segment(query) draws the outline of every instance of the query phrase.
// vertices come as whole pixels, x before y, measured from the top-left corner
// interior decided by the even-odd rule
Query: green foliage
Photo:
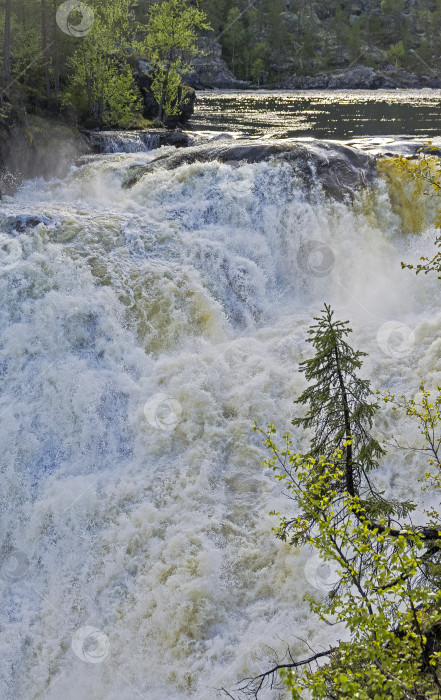
[[[426,511],[427,525],[419,527],[396,519],[406,518],[415,506],[409,503],[394,503],[377,492],[368,473],[377,468],[384,451],[370,434],[373,416],[379,409],[381,399],[418,426],[422,443],[414,446],[392,444],[401,449],[415,449],[427,454],[428,466],[423,487],[440,492],[441,484],[441,385],[434,396],[422,384],[418,397],[396,399],[389,391],[372,403],[369,383],[357,377],[364,354],[353,350],[346,341],[350,331],[347,324],[334,320],[332,310],[328,306],[309,331],[315,354],[301,366],[310,384],[296,402],[309,408],[305,417],[293,420],[294,424],[310,430],[311,446],[307,455],[293,452],[292,436],[287,432],[278,445],[276,428],[271,424],[265,431],[254,427],[263,437],[271,456],[264,462],[284,486],[293,506],[294,516],[281,516],[276,535],[294,546],[308,545],[318,552],[322,561],[333,561],[338,571],[338,580],[325,599],[307,596],[312,611],[327,624],[341,623],[347,632],[336,646],[298,661],[284,662],[242,686],[241,691],[257,697],[266,684],[275,686],[277,674],[293,698],[396,699],[427,700],[441,697],[441,556],[441,524],[436,510]],[[348,470],[352,471],[354,479],[348,481]]]
[[[230,57],[232,69],[234,73],[238,67],[238,55],[241,56],[245,35],[245,31],[242,19],[242,14],[238,7],[234,6],[229,11],[226,20],[226,27],[223,36],[223,44],[227,50]]]
[[[432,152],[437,150],[429,140],[427,146],[419,150],[417,159],[410,159],[403,156],[398,156],[393,160],[400,171],[404,174],[411,176],[417,185],[423,184],[425,187],[422,192],[425,196],[434,197],[438,197],[441,192],[441,167],[439,158],[430,156]],[[417,275],[422,272],[427,275],[430,272],[436,272],[441,280],[441,236],[435,239],[438,250],[432,258],[428,258],[424,256],[420,258],[420,263],[415,265],[411,264],[401,263],[402,267],[412,270],[415,269]],[[441,228],[441,211],[435,224],[437,228]]]
[[[135,46],[134,27],[131,21],[129,0],[122,0],[117,4],[110,0],[100,0],[95,7],[95,17],[91,32],[77,44],[77,48],[70,62],[71,68],[71,76],[64,100],[66,104],[81,105],[87,109],[84,117],[90,116],[95,124],[110,126],[131,126],[140,108],[140,97],[134,85],[129,63],[129,56]]]
[[[253,79],[256,84],[259,85],[261,84],[265,71],[265,66],[264,62],[262,58],[256,58],[252,66],[251,73]]]
[[[358,374],[365,353],[353,350],[346,340],[351,331],[347,323],[334,320],[332,310],[326,304],[322,316],[315,319],[316,323],[310,328],[308,341],[315,350],[314,356],[299,365],[309,383],[308,387],[297,400],[297,404],[308,405],[306,416],[293,419],[293,425],[313,431],[310,444],[310,456],[318,461],[322,455],[328,460],[336,449],[341,450],[342,458],[341,466],[344,477],[335,488],[348,491],[353,496],[362,489],[371,500],[370,506],[382,504],[380,496],[373,491],[367,473],[378,466],[378,460],[385,452],[371,434],[373,419],[378,409],[377,403],[368,401],[372,395],[369,382],[360,378]]]
[[[329,489],[329,483],[337,480],[341,472],[333,461],[320,460],[321,480],[312,479],[310,474],[317,464],[292,453],[290,439],[287,435],[283,452],[294,467],[296,482],[286,473],[289,494],[316,525],[307,542],[319,552],[322,560],[333,560],[338,565],[340,580],[331,593],[323,602],[310,599],[311,610],[325,622],[343,622],[350,636],[350,641],[341,642],[336,649],[331,651],[329,663],[316,669],[299,672],[294,668],[286,668],[284,676],[293,698],[304,697],[302,693],[309,690],[314,698],[344,697],[371,698],[438,697],[439,648],[432,650],[427,640],[439,623],[441,611],[441,593],[427,581],[417,582],[424,552],[424,542],[417,532],[408,532],[392,540],[388,527],[381,531],[355,519],[338,522],[330,505],[339,493]],[[361,506],[358,501],[346,495],[341,507],[350,512]],[[303,538],[303,522],[291,524],[293,531]],[[275,455],[278,451],[273,441],[267,438],[268,445]],[[338,462],[341,455],[337,452],[335,456]]]
[[[169,115],[177,114],[177,103],[179,91],[182,84],[182,75],[191,70],[190,60],[199,52],[196,45],[196,30],[201,29],[209,30],[210,27],[206,20],[206,15],[196,7],[190,6],[186,0],[164,0],[161,4],[157,3],[151,7],[146,44],[147,54],[154,68],[153,92],[159,105],[158,122],[162,121],[164,111]]]
[[[404,45],[402,39],[398,43],[390,47],[388,54],[392,62],[395,63],[396,67],[401,67],[405,56],[405,50]]]
[[[333,70],[359,62],[380,69],[391,63],[418,73],[427,73],[424,62],[435,72],[441,70],[439,39],[441,31],[441,3],[437,0],[368,0],[364,2],[347,3],[328,0],[256,0],[251,4],[246,0],[167,0],[86,0],[95,15],[93,31],[85,37],[70,36],[62,32],[55,21],[55,13],[62,0],[9,0],[0,4],[0,32],[3,36],[3,60],[7,43],[13,84],[25,101],[29,111],[60,109],[62,103],[72,105],[84,118],[110,125],[122,119],[122,124],[138,118],[139,110],[129,78],[136,57],[149,58],[155,65],[154,90],[163,109],[174,115],[182,81],[196,50],[196,34],[205,34],[210,24],[214,30],[213,36],[222,44],[224,56],[238,78],[277,85],[287,76]],[[6,40],[6,6],[11,8],[10,42]],[[167,54],[171,35],[177,41],[169,67]],[[263,55],[255,50],[262,44],[266,47]],[[111,104],[120,106],[111,116]],[[103,91],[102,85],[109,80],[109,89]],[[2,74],[9,70],[4,59]],[[78,64],[87,59],[87,68]],[[75,25],[75,13],[69,19]],[[181,61],[176,57],[181,51]]]
[[[441,26],[441,9],[438,0],[419,2],[412,0],[369,0],[365,2],[336,2],[332,0],[312,0],[306,3],[302,0],[256,0],[251,9],[248,0],[221,1],[201,0],[208,17],[220,37],[225,57],[236,76],[248,80],[254,59],[250,60],[254,44],[265,41],[269,49],[266,63],[267,81],[278,80],[293,73],[312,74],[350,65],[358,61],[363,64],[381,68],[391,63],[418,73],[425,72],[418,56],[428,63],[434,70],[441,68],[439,41]],[[398,45],[403,42],[404,56]]]
[[[93,13],[93,21],[85,34],[75,34],[75,27],[83,19],[80,11],[72,11],[68,18],[68,25],[63,29],[57,22],[56,12],[62,0],[13,0],[12,5],[10,41],[7,36],[4,10],[0,9],[0,31],[4,30],[3,55],[8,55],[12,74],[12,88],[8,83],[8,92],[16,91],[23,96],[30,111],[42,109],[58,110],[63,106],[72,108],[82,120],[91,125],[131,127],[140,121],[141,94],[132,77],[137,57],[148,58],[154,66],[154,89],[163,110],[175,115],[178,101],[183,97],[182,77],[189,68],[189,62],[196,51],[196,32],[209,29],[204,13],[197,8],[191,0],[164,0],[155,4],[150,0],[87,0],[86,4]]]
[[[361,26],[360,21],[355,21],[349,31],[348,36],[348,42],[349,56],[351,61],[355,61],[359,58],[362,51],[361,32]]]

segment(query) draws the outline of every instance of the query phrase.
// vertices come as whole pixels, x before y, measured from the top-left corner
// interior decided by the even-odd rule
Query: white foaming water
[[[159,147],[160,139],[159,134],[143,131],[118,131],[100,132],[90,131],[86,133],[87,139],[91,145],[99,148],[99,152],[106,153],[117,153],[121,152],[128,153],[133,153],[146,152]]]
[[[430,228],[420,237],[403,236],[383,182],[369,198],[369,214],[361,194],[347,204],[325,201],[318,192],[313,202],[284,163],[233,166],[216,162],[185,165],[173,171],[155,169],[127,191],[120,187],[134,165],[151,161],[152,153],[96,157],[73,169],[65,182],[29,182],[4,207],[0,251],[1,395],[2,531],[4,558],[15,549],[15,566],[4,562],[0,583],[3,593],[0,697],[24,699],[103,700],[217,698],[219,690],[268,667],[268,646],[283,654],[287,641],[295,654],[306,651],[299,637],[318,647],[338,636],[339,630],[319,626],[301,597],[311,588],[310,555],[275,540],[269,510],[290,508],[279,487],[260,465],[265,453],[251,426],[272,421],[283,431],[290,428],[294,400],[305,385],[298,364],[309,352],[305,339],[309,325],[327,301],[354,329],[352,344],[369,353],[362,372],[376,388],[415,393],[421,380],[434,385],[441,367],[440,316],[436,302],[437,278],[418,278],[400,269],[400,260],[416,258],[430,248],[435,232]],[[417,478],[423,466],[413,454],[386,459],[377,481],[397,497],[419,497]],[[378,419],[378,434],[409,438],[409,426],[386,411]],[[16,233],[10,228],[14,215],[45,216],[54,223]],[[403,338],[393,336],[397,323],[405,326]],[[296,448],[305,448],[305,439],[295,433]]]

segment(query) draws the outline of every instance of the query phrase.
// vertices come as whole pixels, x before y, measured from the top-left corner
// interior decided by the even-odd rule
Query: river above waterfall
[[[310,353],[306,332],[326,301],[340,318],[352,322],[351,345],[367,353],[361,373],[377,389],[415,395],[422,380],[431,388],[439,383],[441,318],[438,279],[401,270],[401,260],[414,261],[434,251],[436,200],[414,196],[415,182],[402,182],[392,163],[331,141],[323,144],[268,139],[265,143],[207,136],[189,149],[163,148],[142,153],[144,143],[119,134],[110,145],[132,151],[88,156],[71,165],[65,179],[27,180],[15,195],[2,199],[0,214],[0,413],[1,517],[0,697],[15,700],[165,700],[218,700],[243,678],[267,669],[288,647],[298,658],[339,638],[343,630],[318,623],[303,595],[325,596],[334,576],[309,550],[293,548],[275,538],[273,510],[293,515],[279,483],[261,465],[266,450],[252,429],[254,422],[292,431],[295,451],[307,449],[307,436],[291,425],[296,399],[306,385],[299,365]],[[417,480],[425,471],[421,454],[391,451],[383,461],[376,484],[388,497],[426,499]],[[384,407],[374,427],[379,441],[393,435],[399,443],[415,440],[406,418]],[[240,103],[225,118],[237,137],[246,127]],[[215,130],[202,107],[198,131]],[[373,124],[357,137],[383,134]],[[265,114],[256,131],[270,132]],[[262,700],[279,697],[268,690]]]
[[[250,137],[272,136],[278,138],[307,137],[348,140],[354,138],[384,136],[415,136],[425,138],[441,134],[441,90],[425,88],[420,90],[390,90],[368,91],[364,90],[340,91],[269,91],[263,90],[255,92],[214,91],[198,92],[196,112],[191,121],[191,129],[203,131],[224,131]]]

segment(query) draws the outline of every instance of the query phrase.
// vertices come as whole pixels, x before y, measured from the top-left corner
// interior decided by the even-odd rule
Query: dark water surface
[[[190,127],[198,131],[218,131],[239,133],[245,136],[304,137],[335,139],[348,139],[373,136],[405,136],[433,137],[441,134],[441,90],[424,89],[420,90],[356,91],[294,91],[220,92],[216,91],[198,92],[196,112]]]

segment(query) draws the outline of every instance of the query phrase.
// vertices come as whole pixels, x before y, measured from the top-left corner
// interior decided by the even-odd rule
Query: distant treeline
[[[255,0],[250,8],[250,0],[205,0],[202,4],[215,31],[220,38],[228,64],[238,78],[274,83],[290,74],[305,75],[334,70],[356,62],[376,68],[382,68],[389,64],[411,70],[423,75],[441,68],[441,0],[363,0],[343,2],[332,0]]]
[[[441,0],[361,0],[350,2],[331,0],[219,0],[176,0],[177,7],[198,5],[206,14],[212,30],[198,30],[222,44],[223,54],[236,78],[276,85],[289,75],[310,75],[359,63],[377,68],[393,64],[425,75],[441,68]],[[0,30],[2,38],[2,95],[17,92],[29,110],[74,108],[77,114],[97,112],[96,120],[105,123],[129,123],[139,110],[139,97],[133,89],[133,69],[137,58],[148,58],[148,21],[154,0],[89,0],[85,3],[74,0],[0,0]]]
[[[189,62],[195,51],[196,31],[208,31],[208,26],[203,20],[205,15],[197,10],[191,0],[167,0],[156,3],[144,0],[0,0],[0,31],[3,40],[0,103],[19,104],[32,112],[50,111],[69,112],[90,125],[129,126],[143,125],[141,90],[135,76],[151,69],[151,86],[148,82],[144,88],[158,94],[161,102],[171,111],[176,101],[180,86],[179,68],[189,68]],[[163,84],[155,89],[155,83],[162,80]]]

